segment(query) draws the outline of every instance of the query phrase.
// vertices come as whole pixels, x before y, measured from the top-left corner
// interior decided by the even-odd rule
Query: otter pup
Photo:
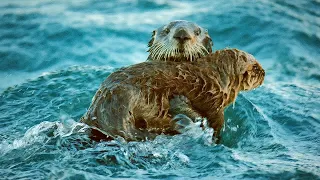
[[[99,132],[106,132],[113,137],[120,136],[129,141],[151,139],[162,133],[172,135],[179,133],[175,128],[176,127],[172,116],[169,111],[170,109],[170,100],[176,96],[185,96],[190,102],[190,106],[200,115],[207,118],[209,127],[214,128],[214,137],[218,137],[219,133],[224,122],[224,108],[235,100],[239,91],[254,89],[263,83],[265,72],[259,63],[255,60],[253,56],[245,52],[235,49],[224,49],[208,55],[193,62],[145,62],[120,69],[114,73],[110,74],[97,91],[89,108],[85,115],[81,119],[82,122],[99,129]]]
[[[176,20],[178,21],[173,21],[168,24],[161,27],[153,31],[152,37],[148,44],[149,48],[148,52],[150,53],[147,61],[177,61],[181,62],[186,61],[194,61],[201,57],[203,57],[208,54],[212,52],[212,47],[213,43],[207,31],[203,28],[194,23],[182,20]]]

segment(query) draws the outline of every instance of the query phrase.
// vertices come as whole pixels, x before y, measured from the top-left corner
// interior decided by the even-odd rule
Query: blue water
[[[265,0],[249,1],[237,0],[225,1],[221,0],[213,2],[209,0],[180,2],[168,0],[89,1],[85,0],[61,1],[40,0],[26,1],[0,1],[0,179],[110,179],[114,178],[183,179],[199,178],[210,179],[214,178],[225,179],[320,179],[320,10],[320,0]],[[214,43],[214,50],[230,47],[242,49],[252,54],[261,62],[266,71],[266,77],[264,85],[251,92],[241,93],[234,104],[225,109],[225,124],[220,145],[211,142],[212,129],[203,130],[194,125],[184,134],[173,136],[159,136],[153,141],[127,143],[121,139],[109,142],[93,142],[87,137],[83,124],[78,123],[79,118],[85,113],[95,92],[103,80],[116,68],[147,60],[147,45],[153,29],[176,19],[184,19],[194,22],[208,29]]]

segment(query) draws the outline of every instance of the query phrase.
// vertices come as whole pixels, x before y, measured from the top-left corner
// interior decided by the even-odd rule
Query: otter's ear
[[[152,33],[151,39],[148,43],[148,47],[151,47],[152,46],[155,39],[156,31],[155,29]]]

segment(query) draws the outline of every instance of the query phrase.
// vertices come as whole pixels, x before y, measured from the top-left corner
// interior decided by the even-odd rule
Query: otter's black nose
[[[180,42],[183,42],[187,40],[191,39],[191,37],[188,32],[184,29],[178,29],[175,33],[173,37]]]

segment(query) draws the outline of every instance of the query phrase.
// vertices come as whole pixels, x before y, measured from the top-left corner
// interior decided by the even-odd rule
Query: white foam
[[[85,132],[88,127],[87,125],[80,123],[74,121],[74,120],[70,119],[64,120],[63,118],[65,117],[62,117],[62,123],[58,121],[52,122],[44,121],[39,124],[32,127],[28,130],[26,132],[22,138],[16,139],[13,142],[3,141],[0,144],[0,154],[4,154],[14,149],[18,149],[21,148],[38,143],[46,143],[50,140],[57,137],[64,137],[72,135],[70,134]]]

